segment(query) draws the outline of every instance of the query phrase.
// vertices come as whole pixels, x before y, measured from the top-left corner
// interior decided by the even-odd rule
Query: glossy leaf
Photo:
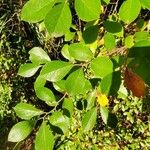
[[[107,124],[109,113],[109,111],[107,107],[102,107],[101,105],[100,110],[101,116],[105,124]]]
[[[66,85],[66,80],[59,80],[61,81],[54,82],[53,85],[56,90],[62,93],[64,93],[66,90],[65,83]]]
[[[91,63],[91,68],[94,74],[94,77],[102,78],[109,74],[113,72],[113,64],[109,58],[105,57],[98,57],[94,59]]]
[[[81,43],[73,43],[75,44],[71,44],[69,48],[69,52],[72,57],[77,60],[82,61],[90,61],[92,59],[93,55],[90,49],[83,44]]]
[[[65,58],[71,61],[72,62],[74,62],[74,58],[70,55],[69,50],[69,45],[65,44],[61,51],[61,53],[63,56]]]
[[[94,106],[96,98],[96,90],[94,90],[88,94],[87,99],[87,109],[90,109]]]
[[[54,60],[54,61],[49,62],[45,64],[41,71],[40,76],[45,79],[52,82],[56,82],[64,78],[71,69],[73,66],[72,64],[67,62]]]
[[[106,33],[104,36],[104,44],[107,50],[113,50],[111,49],[115,48],[116,44],[114,35],[110,34],[111,33]]]
[[[45,121],[43,121],[42,125],[40,127],[38,132],[36,136],[35,143],[35,150],[53,150],[54,144],[54,137],[51,130],[50,130],[48,125],[47,125]]]
[[[100,0],[75,0],[75,9],[77,14],[81,20],[86,21],[90,21],[98,19],[100,14],[100,7],[101,5]]]
[[[20,102],[20,103],[15,106],[14,109],[18,117],[20,117],[20,118],[28,120],[35,116],[38,116],[44,113],[44,112],[39,109],[35,108],[33,105],[25,103]]]
[[[62,114],[62,112],[54,112],[50,117],[50,123],[54,126],[59,127],[63,132],[64,134],[68,129],[70,124],[69,119],[68,117]]]
[[[71,117],[71,116],[73,112],[73,99],[69,98],[65,98],[63,102],[62,109],[63,107],[64,113],[65,115],[69,117]]]
[[[85,79],[84,74],[82,69],[77,69],[76,71],[72,72],[69,76],[66,81],[66,87],[67,91],[70,95],[75,96],[80,94],[84,94],[91,89],[91,85],[89,81]]]
[[[125,45],[127,48],[131,48],[134,44],[134,36],[130,35],[131,36],[127,36],[125,39]]]
[[[72,21],[72,16],[70,10],[70,9],[67,3],[64,0],[60,3],[59,3],[52,8],[48,13],[45,18],[44,22],[47,29],[49,33],[52,37],[58,37],[63,35],[68,32],[69,29],[71,25]]]
[[[150,38],[150,34],[148,32],[144,31],[142,32],[136,32],[134,36],[135,36],[135,42],[138,42],[144,40],[148,40]]]
[[[140,0],[127,0],[125,1],[124,1],[119,10],[119,15],[122,21],[123,21],[128,24],[132,22],[137,18],[139,14],[141,9],[141,5]]]
[[[111,91],[112,80],[113,74],[112,73],[107,75],[101,80],[101,85],[100,83],[101,88],[101,92],[104,94],[109,95],[110,89]]]
[[[41,48],[39,47],[36,47],[32,48],[29,52],[30,56],[30,60],[34,63],[43,64],[49,61],[50,61],[50,59],[46,52]]]
[[[35,23],[41,21],[45,18],[46,15],[53,6],[55,2],[55,0],[31,0],[27,2],[24,6],[21,13],[21,19],[25,21],[32,22],[30,23]]]
[[[52,106],[56,104],[56,99],[52,91],[48,88],[44,87],[44,86],[46,82],[47,81],[39,76],[36,80],[34,85],[35,93],[36,91],[36,96],[40,99],[44,101],[50,106]]]
[[[83,116],[82,123],[82,127],[84,132],[86,132],[90,130],[93,130],[91,129],[95,126],[96,122],[97,114],[97,110],[95,106],[94,108],[93,108],[84,114],[86,115]]]
[[[148,0],[140,0],[141,4],[146,8],[150,10],[150,1]]]
[[[13,142],[19,142],[25,139],[32,131],[34,127],[35,122],[30,120],[31,121],[22,121],[14,125],[11,129],[8,136],[8,141]]]
[[[19,69],[18,74],[21,76],[26,77],[30,77],[34,75],[38,70],[41,66],[36,64],[30,63],[26,63],[28,64],[22,64]]]

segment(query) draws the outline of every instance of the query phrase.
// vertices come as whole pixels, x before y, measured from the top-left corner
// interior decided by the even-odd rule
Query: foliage
[[[133,0],[124,1],[118,9],[114,8],[113,14],[103,18],[103,15],[107,15],[104,11],[105,7],[110,4],[110,1],[90,0],[61,1],[55,0],[48,1],[40,0],[30,0],[24,6],[21,13],[21,19],[33,23],[40,23],[39,27],[43,26],[43,30],[45,37],[51,40],[55,38],[63,40],[63,47],[61,51],[62,60],[55,60],[49,57],[45,50],[40,47],[34,47],[29,52],[29,56],[30,62],[26,62],[19,67],[18,75],[25,77],[31,77],[35,75],[34,89],[37,97],[44,102],[48,109],[44,109],[36,107],[31,104],[21,102],[14,107],[17,116],[26,121],[21,121],[12,127],[8,136],[8,140],[12,142],[20,142],[28,137],[31,133],[33,129],[37,130],[35,141],[35,149],[40,149],[41,145],[45,149],[63,149],[67,148],[76,149],[99,149],[104,147],[109,149],[111,144],[116,148],[122,147],[122,144],[115,142],[114,138],[119,139],[119,136],[124,136],[125,144],[129,144],[128,148],[139,148],[143,147],[142,142],[138,145],[134,145],[134,140],[129,133],[126,138],[125,128],[122,126],[120,118],[122,118],[121,113],[126,116],[126,120],[133,124],[137,118],[132,117],[130,113],[123,108],[131,101],[124,86],[131,91],[133,95],[139,97],[131,99],[135,102],[140,105],[132,110],[137,114],[141,113],[143,109],[137,109],[143,106],[141,99],[149,98],[148,88],[150,84],[149,75],[149,57],[150,37],[148,33],[149,27],[148,22],[144,21],[144,25],[138,26],[143,22],[135,19],[137,19],[142,9],[149,9],[149,3],[145,1],[136,0],[136,6]],[[137,128],[134,128],[138,133],[145,132],[148,128],[142,130],[139,119],[137,123]],[[98,120],[103,121],[105,132],[99,134],[99,125]],[[135,26],[135,33],[128,33],[128,28]],[[129,68],[135,73],[127,73],[123,71]],[[123,105],[117,104],[121,97]],[[144,86],[136,87],[141,81]],[[132,79],[137,79],[133,86]],[[77,20],[79,25],[75,24],[73,20]],[[109,131],[109,136],[104,135]],[[128,8],[128,14],[124,13]],[[134,94],[142,91],[142,94]],[[107,140],[103,142],[101,138],[105,139]],[[125,85],[122,84],[125,78]],[[109,141],[107,137],[111,137]],[[139,132],[138,127],[141,127]],[[147,145],[149,146],[148,140]]]

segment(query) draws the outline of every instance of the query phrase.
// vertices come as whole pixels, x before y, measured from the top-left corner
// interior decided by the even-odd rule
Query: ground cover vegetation
[[[128,0],[124,1],[118,0],[41,0],[18,1],[14,0],[9,1],[3,0],[0,3],[0,98],[0,149],[19,149],[24,150],[28,149],[45,150],[58,149],[75,150],[94,149],[92,150],[107,149],[149,149],[150,145],[150,94],[149,90],[150,80],[150,37],[149,33],[150,27],[150,5],[149,0]]]

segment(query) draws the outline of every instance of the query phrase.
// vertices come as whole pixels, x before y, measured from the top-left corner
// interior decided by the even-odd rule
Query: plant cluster
[[[38,23],[39,27],[45,35],[46,39],[63,39],[63,47],[60,55],[62,59],[55,60],[51,59],[47,53],[40,47],[34,47],[29,52],[29,57],[30,61],[20,66],[18,73],[20,76],[27,77],[36,76],[34,87],[36,96],[46,104],[45,108],[36,107],[29,103],[20,102],[14,108],[16,115],[23,120],[13,126],[8,136],[8,140],[12,142],[19,142],[25,139],[32,132],[35,136],[34,144],[36,149],[50,149],[101,149],[104,145],[110,149],[110,144],[116,148],[121,147],[121,143],[115,143],[115,140],[119,139],[121,134],[124,135],[125,144],[129,144],[129,148],[141,148],[144,144],[141,139],[137,140],[131,139],[135,136],[141,137],[137,133],[147,137],[149,132],[145,133],[150,128],[146,125],[150,119],[143,120],[138,118],[142,111],[147,109],[149,97],[149,86],[150,82],[149,78],[150,72],[149,73],[150,64],[149,59],[150,37],[148,32],[150,28],[149,22],[139,17],[141,9],[150,9],[150,3],[146,0],[125,0],[118,9],[118,2],[111,15],[107,15],[105,9],[110,4],[110,0],[73,0],[69,1],[65,0],[30,0],[24,6],[21,13],[21,19],[31,23]],[[106,132],[99,133],[99,125],[104,126]],[[127,129],[134,134],[125,134],[129,132],[120,126],[129,125]],[[135,96],[139,98],[130,98],[126,88]],[[137,127],[133,128],[132,126],[135,120],[137,120]],[[126,117],[125,123],[119,119],[124,116]],[[136,102],[128,112],[129,105],[132,106],[132,101]],[[132,144],[138,142],[141,140],[140,145]],[[141,98],[145,101],[145,105],[141,102]],[[114,136],[113,132],[120,132]],[[148,148],[149,143],[145,142]],[[144,125],[144,130],[142,127],[142,122]],[[111,140],[107,139],[111,136]],[[102,141],[104,138],[104,144]]]

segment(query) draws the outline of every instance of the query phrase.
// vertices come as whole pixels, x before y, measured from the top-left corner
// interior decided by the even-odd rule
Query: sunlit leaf
[[[15,142],[19,142],[25,139],[30,134],[34,127],[35,123],[36,122],[29,120],[31,121],[22,121],[14,125],[11,129],[8,136],[8,141]]]
[[[40,127],[38,132],[36,136],[35,143],[35,150],[53,150],[54,144],[54,137],[52,133],[52,132],[49,127],[44,120],[42,124]]]

